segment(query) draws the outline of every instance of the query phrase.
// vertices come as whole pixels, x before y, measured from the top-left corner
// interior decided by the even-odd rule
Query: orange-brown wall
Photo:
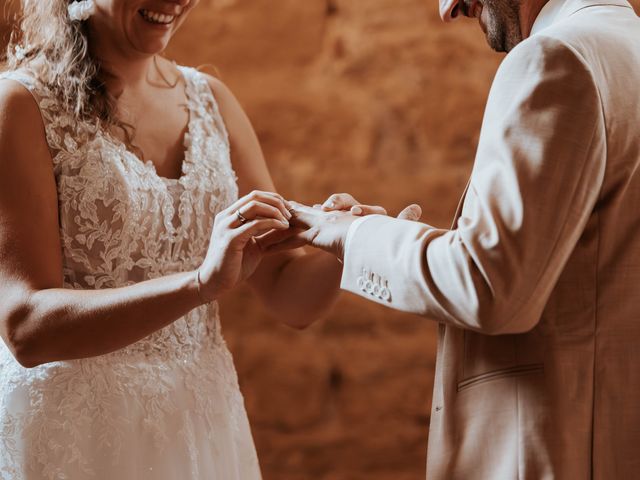
[[[476,23],[468,20],[449,26],[440,25],[436,0],[255,0],[219,1],[203,1],[167,53],[179,62],[194,65],[212,63],[244,105],[260,137],[276,186],[286,197],[309,203],[322,202],[330,193],[347,191],[365,202],[381,204],[394,212],[413,201],[422,204],[428,223],[447,227],[470,172],[484,105],[493,74],[502,57],[489,50]],[[249,291],[243,290],[223,302],[223,320],[226,336],[234,354],[266,480],[419,480],[424,476],[435,354],[435,325],[426,319],[395,313],[345,294],[330,317],[304,332],[292,331],[265,315]]]
[[[260,137],[273,176],[280,192],[289,198],[308,203],[320,202],[331,193],[346,191],[365,202],[381,204],[394,213],[411,201],[423,205],[425,222],[447,228],[471,168],[486,98],[493,75],[503,56],[490,52],[475,21],[463,20],[449,26],[439,23],[437,0],[202,0],[166,54],[186,65],[214,64],[246,109]],[[266,480],[423,480],[435,357],[435,324],[429,320],[390,311],[345,294],[329,318],[302,332],[288,329],[266,315],[248,290],[242,289],[223,301],[223,326],[237,366]]]

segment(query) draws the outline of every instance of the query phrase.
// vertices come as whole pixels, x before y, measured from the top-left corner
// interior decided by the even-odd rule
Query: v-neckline
[[[124,141],[119,139],[115,139],[125,151],[126,156],[131,157],[131,160],[137,162],[151,172],[153,176],[165,185],[174,185],[181,184],[188,175],[187,163],[191,157],[191,148],[192,144],[189,140],[192,130],[192,123],[195,117],[191,105],[193,100],[192,95],[190,81],[185,71],[181,66],[177,66],[184,83],[184,87],[188,117],[186,128],[182,135],[182,159],[180,165],[180,176],[177,178],[171,178],[160,175],[157,170],[156,166],[151,159],[144,160],[128,148]]]

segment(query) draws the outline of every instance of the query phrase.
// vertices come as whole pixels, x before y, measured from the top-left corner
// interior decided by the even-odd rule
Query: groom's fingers
[[[373,206],[360,204],[351,194],[342,193],[340,194],[334,194],[329,197],[321,207],[325,212],[334,211],[348,211],[355,216],[363,216],[376,214],[387,215],[387,211],[381,206]]]
[[[417,221],[421,218],[422,214],[422,210],[420,206],[416,204],[412,204],[404,209],[400,213],[397,218],[412,221]]]
[[[326,200],[322,206],[322,209],[326,211],[343,210],[348,210],[352,207],[358,205],[357,201],[354,197],[349,194],[345,193],[338,194],[333,194]]]
[[[355,216],[364,216],[377,214],[382,215],[387,215],[387,211],[383,207],[379,206],[359,205],[351,206],[350,213]]]

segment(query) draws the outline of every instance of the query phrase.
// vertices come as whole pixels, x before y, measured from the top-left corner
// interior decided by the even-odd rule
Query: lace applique
[[[211,442],[219,431],[239,431],[247,419],[232,358],[221,335],[217,303],[201,306],[173,323],[138,342],[112,354],[69,362],[57,362],[26,370],[17,364],[6,347],[0,343],[0,478],[19,478],[23,464],[46,479],[64,479],[70,470],[88,477],[94,475],[95,447],[115,465],[128,455],[126,435],[140,426],[159,452],[176,441],[169,432],[181,432],[188,464],[197,479],[199,462],[194,422],[203,425]],[[186,81],[189,117],[182,176],[176,181],[158,176],[151,162],[143,162],[107,132],[86,123],[77,123],[43,87],[25,72],[8,72],[0,77],[19,81],[34,94],[42,113],[57,186],[65,289],[99,289],[121,287],[180,271],[197,269],[206,254],[215,215],[238,198],[238,190],[230,159],[229,139],[207,79],[196,70],[180,67]],[[253,444],[247,430],[243,448],[254,456]]]

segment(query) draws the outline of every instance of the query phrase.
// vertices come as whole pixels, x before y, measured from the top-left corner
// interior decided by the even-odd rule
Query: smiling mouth
[[[169,25],[173,23],[177,17],[176,15],[169,15],[161,13],[143,9],[138,11],[143,19],[150,23],[158,25]]]

